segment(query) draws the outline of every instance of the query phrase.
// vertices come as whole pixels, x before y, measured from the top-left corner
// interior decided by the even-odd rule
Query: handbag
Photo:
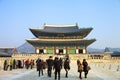
[[[92,69],[91,68],[90,66],[87,66],[87,69],[88,71]]]

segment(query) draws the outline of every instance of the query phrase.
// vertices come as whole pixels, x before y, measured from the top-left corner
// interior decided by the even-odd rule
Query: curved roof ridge
[[[59,24],[46,24],[45,22],[44,27],[78,27],[77,23],[73,24],[65,24],[67,25]]]

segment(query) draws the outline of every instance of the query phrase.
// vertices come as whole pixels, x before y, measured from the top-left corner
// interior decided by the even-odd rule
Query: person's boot
[[[79,78],[82,79],[82,77]]]
[[[67,72],[65,77],[68,78],[67,74]]]

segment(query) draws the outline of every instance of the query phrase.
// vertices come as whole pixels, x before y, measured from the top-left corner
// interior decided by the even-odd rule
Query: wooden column
[[[37,54],[39,54],[39,48],[35,48],[36,55]]]
[[[85,50],[87,54],[87,47],[85,45]]]
[[[79,54],[78,46],[76,46],[76,54],[78,54]],[[77,52],[78,52],[78,53],[77,53]]]
[[[35,47],[35,54],[37,54],[37,49]]]
[[[68,47],[66,45],[66,54],[68,54]]]
[[[43,51],[43,53],[46,53],[46,46],[44,46]]]
[[[54,46],[54,54],[56,54],[56,46]]]

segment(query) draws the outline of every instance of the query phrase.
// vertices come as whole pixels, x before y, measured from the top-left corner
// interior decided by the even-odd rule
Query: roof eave
[[[53,41],[46,39],[47,40],[43,39],[45,40],[41,39],[43,40],[35,39],[27,39],[26,41],[35,46],[37,44],[44,44],[42,43],[47,44],[52,44],[50,43],[58,44],[65,43],[66,44],[70,43],[75,44],[84,44],[85,46],[89,46],[91,44],[96,41],[96,39],[82,40],[70,40],[64,41],[66,40],[62,41],[57,41],[51,40]]]

